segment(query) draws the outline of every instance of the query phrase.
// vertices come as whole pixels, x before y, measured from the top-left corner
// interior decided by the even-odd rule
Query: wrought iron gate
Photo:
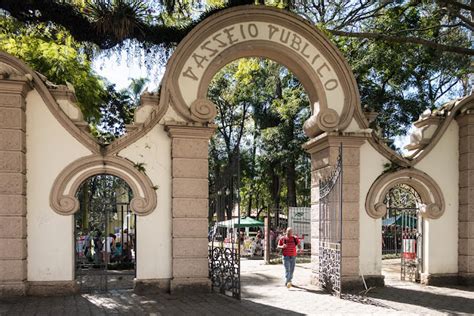
[[[339,154],[336,165],[328,177],[319,181],[319,191],[320,195],[319,200],[319,282],[322,287],[340,297],[341,293],[341,286],[342,246],[342,206],[343,184],[342,143],[339,149]]]
[[[82,293],[103,292],[110,290],[128,289],[133,288],[133,281],[136,275],[136,215],[131,212],[129,202],[128,192],[124,191],[125,199],[117,199],[117,191],[108,192],[103,191],[100,195],[98,203],[92,203],[86,208],[82,202],[80,211],[75,214],[75,270],[76,280]],[[95,177],[95,181],[114,185],[121,184],[118,178],[114,179],[107,175],[100,175]],[[82,186],[77,195],[84,193],[81,189],[88,190]],[[89,196],[89,200],[95,198]]]
[[[383,229],[383,253],[392,253],[399,254],[401,259],[401,280],[413,281],[414,282],[420,281],[423,259],[423,220],[420,213],[421,198],[416,190],[410,186],[405,184],[397,184],[388,191],[385,202],[387,206],[387,218],[382,221]]]
[[[422,234],[423,222],[418,209],[415,210],[411,209],[402,211],[402,231],[401,276],[401,280],[413,281],[414,282],[419,282],[421,278],[422,258]]]
[[[239,299],[241,296],[240,273],[240,254],[241,234],[239,229],[240,225],[240,207],[239,184],[240,182],[239,161],[228,167],[218,179],[213,179],[210,192],[210,222],[214,222],[209,233],[209,277],[211,281],[213,291]]]

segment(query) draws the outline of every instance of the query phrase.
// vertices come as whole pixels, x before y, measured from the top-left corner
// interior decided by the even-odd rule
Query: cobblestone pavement
[[[438,288],[397,281],[395,277],[388,279],[388,287],[370,290],[367,296],[347,295],[340,299],[327,294],[308,284],[310,272],[309,264],[297,264],[294,280],[295,287],[288,289],[282,284],[283,265],[264,265],[262,261],[252,260],[242,260],[242,300],[239,301],[216,294],[194,294],[177,296],[165,295],[137,295],[129,291],[115,291],[104,294],[88,294],[72,296],[40,298],[34,297],[7,299],[0,299],[0,315],[204,315],[364,315],[411,315],[474,314],[474,288]]]

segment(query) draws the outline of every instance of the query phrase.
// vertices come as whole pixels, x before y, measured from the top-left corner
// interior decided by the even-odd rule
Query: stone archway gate
[[[318,135],[351,129],[360,130],[368,126],[361,110],[356,82],[349,67],[338,50],[320,31],[299,17],[285,11],[261,6],[245,6],[222,11],[203,21],[180,43],[168,64],[159,94],[147,93],[142,96],[141,105],[135,112],[134,124],[129,126],[127,134],[105,147],[99,145],[88,132],[73,91],[64,86],[55,86],[14,57],[0,52],[0,154],[2,158],[0,178],[0,289],[6,293],[62,293],[75,291],[71,218],[78,208],[74,190],[83,177],[105,172],[122,177],[136,192],[136,198],[130,205],[138,217],[138,249],[136,289],[176,290],[194,288],[209,289],[207,239],[208,219],[208,141],[214,132],[213,120],[217,108],[206,98],[209,82],[219,69],[235,59],[256,56],[269,58],[284,65],[298,77],[308,93],[312,112],[304,128],[307,135],[314,139],[305,146],[312,156],[313,190],[313,225],[318,223],[318,182],[321,170],[335,164],[339,145],[342,141],[346,157],[358,157],[358,150],[365,136],[332,134]],[[353,252],[342,258],[342,275],[357,276],[358,238],[356,229],[342,236],[353,244]],[[354,166],[353,174],[346,179],[357,179],[357,161],[348,158],[344,163],[346,172]],[[314,271],[317,276],[319,258],[317,249],[313,252]],[[357,226],[357,219],[352,215],[342,219]],[[357,193],[358,186],[348,182],[348,189]],[[38,251],[44,243],[55,246]]]
[[[312,156],[312,217],[313,229],[312,244],[318,244],[319,216],[319,182],[326,170],[335,165],[341,142],[346,159],[343,163],[349,174],[341,181],[348,193],[342,204],[344,212],[342,218],[343,226],[347,228],[342,235],[342,243],[347,242],[351,251],[345,252],[342,258],[341,279],[348,282],[358,279],[359,261],[358,225],[359,199],[359,149],[369,135],[363,131],[369,127],[360,106],[358,90],[352,71],[336,47],[314,26],[297,16],[284,11],[261,6],[246,6],[223,11],[200,23],[178,46],[168,65],[161,92],[160,104],[169,105],[186,124],[167,123],[167,128],[176,146],[172,147],[173,164],[181,164],[186,150],[179,143],[190,144],[198,135],[197,130],[208,131],[208,136],[212,135],[212,121],[216,114],[216,107],[207,97],[208,86],[213,77],[223,66],[236,59],[246,57],[266,57],[282,64],[295,74],[303,85],[310,99],[312,114],[304,126],[305,133],[312,139],[305,147]],[[173,184],[177,189],[185,182],[200,192],[206,191],[207,182],[192,182],[187,179],[193,176],[192,171],[186,174],[175,172],[173,176]],[[315,247],[312,254],[315,283],[319,283],[319,250]],[[208,141],[203,136],[193,147],[192,151],[207,152]],[[173,205],[183,205],[189,197],[178,195],[173,197]],[[180,213],[176,213],[175,222],[181,223]],[[198,256],[204,256],[206,249],[201,249]],[[202,232],[207,223],[203,221],[200,225]],[[176,233],[173,238],[178,241],[181,237]],[[344,130],[353,132],[349,134],[339,133]],[[200,159],[208,157],[203,154]]]
[[[42,293],[74,291],[72,215],[78,207],[72,195],[75,187],[81,178],[105,171],[122,177],[138,194],[132,205],[138,216],[138,248],[136,290],[149,290],[209,289],[208,266],[208,141],[216,129],[212,123],[217,109],[207,98],[208,85],[216,72],[228,63],[241,57],[266,57],[284,65],[297,76],[307,92],[311,103],[311,115],[303,128],[310,139],[303,148],[311,155],[312,193],[312,244],[319,244],[319,180],[336,164],[341,142],[343,155],[342,243],[344,247],[341,270],[342,285],[359,282],[362,269],[371,266],[368,277],[381,278],[371,251],[377,247],[377,238],[366,234],[376,230],[379,216],[372,216],[373,208],[378,212],[381,205],[364,205],[370,186],[383,172],[383,164],[394,162],[403,168],[417,166],[431,175],[439,185],[443,179],[432,166],[445,156],[441,153],[429,157],[430,150],[448,136],[450,146],[457,146],[456,121],[452,119],[463,109],[472,108],[472,98],[467,98],[452,109],[444,123],[436,127],[437,118],[431,118],[425,123],[435,130],[433,141],[420,149],[412,160],[401,157],[383,144],[371,130],[361,108],[357,85],[351,70],[341,54],[322,32],[296,15],[263,6],[242,6],[219,12],[197,25],[178,46],[168,64],[159,93],[145,93],[125,136],[102,148],[89,134],[73,92],[66,87],[52,85],[16,58],[0,52],[0,293]],[[448,218],[436,218],[437,222],[428,222],[428,227],[435,233],[443,222],[457,232],[456,203],[451,203]],[[463,130],[461,170],[470,170],[466,158],[471,152],[469,130]],[[457,166],[451,166],[453,176],[441,188],[443,194],[457,197]],[[472,275],[466,261],[472,257],[470,250],[461,249],[467,253],[459,256],[460,270]],[[312,253],[314,280],[318,284],[319,252],[315,246]],[[464,223],[459,230],[463,235],[463,245],[470,240]],[[444,268],[431,260],[432,271],[442,273]],[[450,161],[459,157],[454,147],[448,151]],[[463,186],[461,205],[470,205]],[[451,260],[449,273],[457,272],[457,261]],[[433,256],[437,256],[435,242],[431,242]],[[369,241],[363,249],[360,243],[362,237]],[[471,121],[465,119],[459,126],[469,125]],[[452,233],[449,240],[457,240],[457,235]],[[45,243],[55,246],[43,249]]]

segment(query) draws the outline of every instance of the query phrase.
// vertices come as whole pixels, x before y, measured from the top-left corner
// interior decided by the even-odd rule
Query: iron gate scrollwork
[[[130,209],[131,191],[127,184],[120,178],[106,174],[91,177],[82,184],[76,195],[81,200],[80,209],[74,216],[75,262],[75,278],[81,293],[105,292],[111,290],[132,289],[134,280],[136,276],[136,260],[137,256],[136,247],[136,216]]]
[[[342,149],[342,143],[339,148],[339,154],[336,165],[328,177],[319,181],[319,276],[319,282],[322,287],[340,297],[341,293],[342,240],[342,207],[343,185],[342,180],[343,176]]]
[[[396,185],[389,190],[384,201],[387,206],[387,214],[382,223],[382,249],[384,254],[389,253],[399,255],[401,260],[401,280],[420,282],[423,263],[423,220],[420,214],[420,208],[422,201],[418,192],[412,187],[406,184],[401,183]]]
[[[240,282],[240,235],[239,231],[240,223],[239,170],[239,161],[229,166],[218,179],[214,179],[214,183],[211,187],[209,220],[213,221],[215,213],[217,218],[209,234],[209,277],[211,281],[212,290],[235,298],[240,299],[241,295]]]
[[[209,254],[209,266],[210,264],[209,273],[213,290],[215,290],[221,293],[240,299],[240,254],[237,246],[235,246],[235,242],[233,239],[230,246],[213,240],[210,247]],[[216,224],[215,228],[217,228]]]

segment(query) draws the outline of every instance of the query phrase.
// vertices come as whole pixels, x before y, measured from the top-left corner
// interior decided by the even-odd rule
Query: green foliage
[[[308,181],[309,165],[300,145],[307,139],[303,134],[302,125],[309,115],[309,101],[301,84],[287,69],[267,59],[253,58],[249,59],[241,59],[226,66],[212,80],[208,92],[209,98],[216,104],[218,111],[216,122],[218,126],[218,134],[211,140],[210,153],[210,180],[211,192],[215,182],[235,160],[239,160],[241,185],[240,192],[242,209],[257,211],[260,215],[293,205],[303,205],[309,201],[309,190]]]
[[[117,91],[114,86],[107,83],[93,72],[90,59],[86,53],[86,47],[75,41],[68,32],[61,28],[52,24],[45,24],[25,25],[5,16],[0,22],[0,49],[24,61],[32,68],[45,76],[55,84],[73,84],[78,101],[78,104],[90,126],[91,133],[102,144],[108,144],[125,132],[125,125],[132,122],[134,110],[139,104],[141,94],[149,80],[144,78],[133,79],[128,89],[121,91]]]
[[[389,139],[405,133],[409,125],[424,109],[436,107],[447,99],[467,95],[470,91],[469,76],[472,72],[469,57],[474,55],[470,35],[472,28],[471,17],[474,11],[472,7],[456,1],[358,1],[344,0],[322,1],[280,0],[216,0],[208,1],[182,0],[138,1],[134,0],[86,1],[4,0],[0,6],[21,21],[58,30],[55,25],[62,25],[81,43],[93,43],[107,52],[125,50],[131,55],[138,55],[148,63],[164,65],[174,46],[200,21],[221,9],[238,5],[258,3],[290,10],[311,21],[336,43],[350,63],[356,75],[364,107],[380,112],[377,122],[385,139]],[[72,82],[81,93],[82,106],[97,114],[97,107],[89,106],[94,103],[94,95],[98,90],[91,84],[87,86]]]
[[[130,201],[133,197],[133,193],[129,186],[125,181],[118,177],[110,175],[96,175],[85,180],[81,185],[77,191],[76,196],[80,202],[80,209],[75,215],[75,222],[77,230],[82,230],[87,227],[92,231],[96,229],[102,232],[106,231],[105,225],[107,222],[106,215],[117,211],[116,206],[117,200],[121,200]]]
[[[68,32],[56,26],[49,24],[25,25],[3,15],[0,21],[0,49],[24,61],[31,67],[44,75],[52,82],[56,84],[63,84],[70,83],[74,86],[79,105],[87,120],[100,118],[100,108],[107,96],[102,80],[92,71],[90,61],[84,53],[81,45],[75,42]]]
[[[466,55],[448,53],[430,47],[418,45],[402,45],[396,42],[384,41],[373,41],[349,37],[332,37],[331,38],[346,57],[354,72],[360,91],[362,104],[365,108],[379,113],[375,123],[381,128],[383,137],[387,139],[406,134],[408,128],[426,108],[433,109],[450,99],[470,93],[466,85],[470,71],[470,58]],[[441,17],[436,4],[426,3],[414,6],[408,1],[381,9],[379,14],[359,24],[360,32],[367,32],[417,37],[434,42],[442,41],[453,46],[468,46],[466,33],[458,28],[443,29],[443,25],[449,24]]]
[[[147,164],[143,163],[135,163],[134,166],[134,168],[141,172],[145,172],[146,171],[145,166]]]

